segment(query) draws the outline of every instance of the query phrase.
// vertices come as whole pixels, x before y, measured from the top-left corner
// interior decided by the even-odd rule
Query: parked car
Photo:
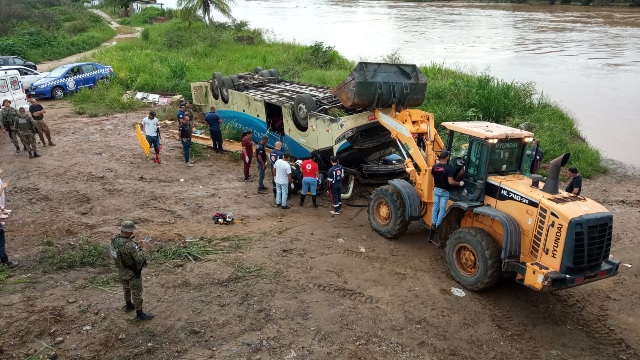
[[[33,83],[29,89],[30,97],[60,99],[70,92],[74,92],[84,88],[92,88],[100,81],[107,81],[115,76],[112,67],[90,62],[69,64],[59,67],[49,73],[41,79]]]
[[[31,84],[44,77],[49,73],[47,72],[39,72],[30,68],[22,66],[5,66],[0,69],[4,71],[7,70],[14,70],[19,72],[22,80],[23,87],[28,93]]]
[[[32,62],[26,60],[20,57],[16,56],[0,56],[0,67],[9,66],[22,66],[35,70],[37,70],[37,66]]]

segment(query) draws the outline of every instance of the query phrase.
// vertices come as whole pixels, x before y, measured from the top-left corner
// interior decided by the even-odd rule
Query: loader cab
[[[451,200],[456,201],[462,201],[483,202],[487,179],[491,176],[503,176],[522,173],[528,174],[528,170],[531,160],[531,152],[530,145],[533,134],[519,130],[496,124],[488,123],[490,128],[498,127],[502,130],[514,131],[521,136],[500,136],[500,132],[485,130],[490,135],[498,135],[494,137],[488,137],[476,128],[480,122],[469,122],[467,123],[449,123],[459,125],[454,128],[449,128],[445,142],[445,147],[451,154],[450,163],[455,169],[455,180],[464,180],[464,186],[451,191]],[[447,123],[442,123],[446,127]]]

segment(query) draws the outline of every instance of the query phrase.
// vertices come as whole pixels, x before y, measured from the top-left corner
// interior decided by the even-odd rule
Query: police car
[[[106,81],[115,76],[112,67],[90,62],[85,62],[81,63],[75,63],[61,66],[52,71],[43,78],[33,83],[29,89],[29,96],[36,98],[45,98],[62,99],[67,93],[77,91],[83,88],[92,88],[100,81]]]

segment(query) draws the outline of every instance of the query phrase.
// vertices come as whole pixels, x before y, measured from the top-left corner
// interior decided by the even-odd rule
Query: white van
[[[17,109],[21,107],[28,109],[29,106],[26,97],[22,83],[21,77],[19,72],[15,70],[4,70],[0,68],[0,99],[3,101],[7,99],[11,101],[11,106]]]

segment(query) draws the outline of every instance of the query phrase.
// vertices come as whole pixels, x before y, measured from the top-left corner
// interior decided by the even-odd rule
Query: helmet
[[[298,164],[296,165],[301,166],[303,161],[301,160],[296,160],[295,164]]]

